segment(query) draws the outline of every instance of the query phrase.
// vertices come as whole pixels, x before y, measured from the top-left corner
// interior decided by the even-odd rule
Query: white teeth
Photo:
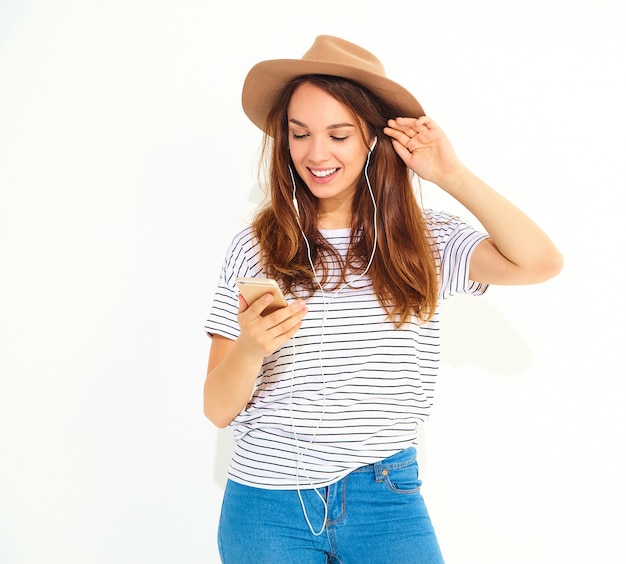
[[[327,177],[328,176],[339,170],[336,168],[333,169],[321,170],[311,170],[311,173],[315,176],[319,178]]]

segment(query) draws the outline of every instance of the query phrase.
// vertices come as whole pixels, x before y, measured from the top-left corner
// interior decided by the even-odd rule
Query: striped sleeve
[[[488,289],[488,284],[475,282],[469,279],[469,271],[471,254],[479,243],[488,238],[488,234],[480,233],[461,219],[445,212],[435,212],[428,209],[425,214],[433,245],[437,252],[437,265],[440,277],[440,286],[439,295],[440,299],[446,299],[457,294],[481,295]]]
[[[250,277],[259,275],[260,269],[259,255],[255,239],[252,234],[251,228],[246,228],[235,237],[228,248],[215,293],[209,315],[205,323],[204,328],[208,335],[212,336],[216,334],[235,340],[238,336],[240,331],[237,319],[238,307],[238,292],[235,282],[237,277]]]

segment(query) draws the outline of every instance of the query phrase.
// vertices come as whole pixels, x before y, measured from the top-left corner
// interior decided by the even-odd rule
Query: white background
[[[202,386],[210,340],[201,331],[227,244],[260,200],[255,169],[260,135],[240,110],[240,89],[247,70],[260,59],[301,57],[318,34],[336,34],[370,49],[384,62],[388,75],[413,91],[428,112],[447,131],[465,164],[521,207],[549,232],[566,257],[563,274],[542,286],[491,289],[483,299],[457,299],[444,306],[443,362],[437,405],[420,449],[424,493],[449,564],[556,563],[626,563],[623,508],[626,501],[624,315],[624,221],[626,25],[617,0],[464,1],[458,0],[377,2],[326,0],[302,3],[291,0],[220,2],[184,0],[0,0],[0,363],[0,561],[4,564],[187,564],[218,562],[215,535],[231,441],[229,431],[217,431],[202,415]],[[460,210],[433,187],[425,186],[424,205]]]

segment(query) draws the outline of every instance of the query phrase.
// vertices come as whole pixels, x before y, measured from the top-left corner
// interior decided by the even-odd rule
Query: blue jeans
[[[420,489],[415,449],[408,448],[382,461],[359,468],[331,486],[318,489],[328,506],[327,525],[323,527],[325,510],[324,503],[314,490],[301,490],[302,500],[311,526],[307,523],[297,490],[272,490],[250,487],[229,480],[224,496],[218,534],[220,556],[224,564],[328,564],[440,564],[444,562]],[[313,532],[323,532],[316,536]]]

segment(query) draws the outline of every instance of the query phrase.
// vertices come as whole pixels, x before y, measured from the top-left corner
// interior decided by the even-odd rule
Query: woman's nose
[[[308,147],[307,153],[307,157],[311,163],[320,163],[324,161],[328,158],[330,152],[327,145],[326,141],[323,139],[317,138],[319,139],[312,139]]]

